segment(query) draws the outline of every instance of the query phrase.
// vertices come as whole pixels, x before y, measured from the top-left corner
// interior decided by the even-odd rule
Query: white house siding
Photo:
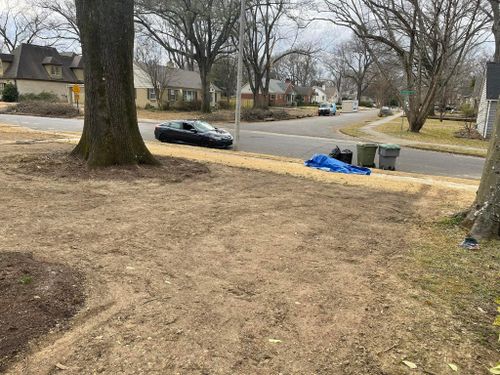
[[[489,105],[488,115],[487,117],[484,137],[488,139],[491,135],[493,130],[494,124],[496,118],[496,114],[498,102],[497,100],[490,100],[488,101]]]
[[[481,95],[479,103],[476,123],[478,132],[485,138],[487,128],[486,127],[486,123],[488,115],[489,102],[486,98],[486,83],[484,79],[482,86]]]

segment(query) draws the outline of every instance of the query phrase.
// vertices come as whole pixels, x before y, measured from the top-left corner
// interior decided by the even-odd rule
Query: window
[[[154,89],[150,88],[146,89],[148,90],[148,100],[156,100],[156,94]]]
[[[270,95],[271,100],[275,100],[275,97],[277,97],[273,94]]]
[[[51,65],[50,68],[50,75],[53,77],[62,77],[62,70],[61,66]]]
[[[177,95],[177,91],[172,89],[169,89],[169,101],[174,102],[176,101]]]
[[[5,83],[0,83],[0,96],[2,94],[5,86]]]
[[[183,123],[183,130],[187,130],[190,131],[194,129],[194,128],[191,124],[187,123]]]
[[[182,128],[182,124],[178,122],[170,122],[168,126],[170,128],[176,129],[180,129]]]
[[[189,102],[193,101],[194,99],[194,92],[190,90],[187,90],[183,91],[183,100]]]

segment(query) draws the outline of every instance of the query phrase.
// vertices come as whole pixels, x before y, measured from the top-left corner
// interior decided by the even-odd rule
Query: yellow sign
[[[72,89],[73,93],[78,94],[80,93],[80,87],[76,84],[72,86]]]

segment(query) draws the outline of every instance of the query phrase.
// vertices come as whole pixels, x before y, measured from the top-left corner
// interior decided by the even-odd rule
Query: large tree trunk
[[[210,71],[210,67],[206,66],[204,66],[200,64],[199,69],[200,67],[200,74],[202,90],[202,98],[201,109],[203,113],[210,113],[211,111],[210,83],[208,77],[208,72]]]
[[[133,75],[133,47],[134,43],[133,0],[76,0],[77,21],[80,31],[85,69],[85,113],[83,133],[79,142],[71,154],[83,158],[91,166],[105,166],[123,164],[156,164],[155,160],[145,145],[138,128],[135,101]]]
[[[475,201],[470,210],[464,222],[465,225],[471,227],[471,236],[477,239],[485,239],[498,238],[500,235],[500,101],[497,107],[496,119],[492,135],[480,184]]]

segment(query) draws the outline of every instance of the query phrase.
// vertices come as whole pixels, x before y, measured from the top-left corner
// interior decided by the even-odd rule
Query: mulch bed
[[[63,329],[66,321],[74,315],[82,305],[85,299],[83,291],[81,274],[64,265],[36,260],[30,253],[10,252],[1,252],[0,257],[0,293],[2,300],[0,306],[0,372],[4,371],[12,359],[24,349],[26,348],[30,340],[41,336],[55,329]]]

